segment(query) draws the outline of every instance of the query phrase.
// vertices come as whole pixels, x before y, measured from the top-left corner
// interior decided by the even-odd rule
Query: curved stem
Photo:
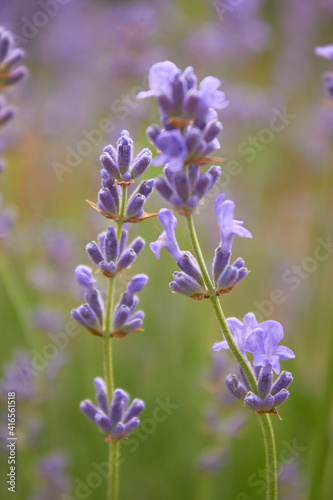
[[[104,339],[104,375],[107,387],[108,395],[108,400],[111,401],[114,391],[113,363],[112,358],[112,337],[110,336],[112,321],[112,317],[114,302],[114,292],[115,278],[109,278],[105,317],[105,322],[103,331]],[[107,500],[117,500],[118,495],[119,475],[119,442],[109,442],[109,470],[107,494]],[[127,187],[123,185],[122,192],[122,198],[120,211],[117,223],[116,237],[119,240],[124,223],[124,219],[126,207],[127,195]]]
[[[252,392],[257,393],[257,383],[251,368],[246,360],[242,355],[234,341],[226,322],[220,302],[216,294],[215,289],[206,266],[205,262],[197,236],[194,223],[192,216],[187,216],[186,218],[190,236],[199,266],[203,276],[218,323],[231,351],[238,363],[241,367],[247,379]],[[276,500],[277,496],[277,481],[276,458],[276,452],[274,436],[269,414],[258,414],[262,429],[265,444],[266,466],[267,487],[266,500]]]
[[[241,367],[249,383],[252,392],[256,393],[257,389],[256,379],[247,361],[242,355],[233,339],[225,319],[220,302],[216,294],[215,289],[208,272],[197,236],[194,223],[192,216],[187,216],[186,218],[191,239],[196,255],[198,263],[204,279],[216,317],[218,321],[220,328],[229,347],[234,356]]]
[[[277,473],[276,450],[275,443],[274,434],[269,414],[258,414],[259,419],[261,426],[263,434],[265,446],[266,464],[266,477],[267,481],[266,486],[266,500],[277,500]]]

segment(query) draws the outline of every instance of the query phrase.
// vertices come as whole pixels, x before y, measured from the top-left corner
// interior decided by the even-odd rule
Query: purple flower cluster
[[[96,424],[100,430],[109,436],[105,439],[110,442],[125,439],[139,426],[140,422],[139,418],[145,407],[143,400],[134,399],[129,406],[129,395],[121,389],[116,389],[113,394],[111,403],[108,402],[106,384],[102,378],[97,377],[94,380],[98,405],[96,406],[89,400],[81,401],[80,408],[86,417]]]
[[[243,222],[234,219],[234,213],[235,205],[233,201],[229,200],[225,200],[225,194],[223,193],[216,198],[215,205],[215,211],[220,232],[221,242],[215,251],[215,255],[213,263],[213,275],[217,294],[222,294],[229,293],[235,285],[247,276],[248,271],[245,266],[244,260],[240,258],[236,259],[233,264],[230,264],[231,252],[233,240],[235,234],[241,237],[252,238],[252,234],[248,230],[243,227]]]
[[[122,271],[130,267],[144,247],[146,242],[140,237],[135,238],[131,244],[127,247],[126,246],[128,233],[127,229],[127,225],[124,225],[122,231],[119,241],[119,243],[117,238],[115,229],[110,225],[105,232],[101,233],[98,237],[98,244],[94,241],[90,243],[86,246],[86,250],[93,263],[97,265],[99,270],[108,278],[113,278]]]
[[[288,399],[289,393],[287,390],[293,379],[291,373],[283,371],[280,375],[280,360],[287,360],[295,357],[294,353],[288,347],[278,345],[283,337],[283,329],[280,323],[273,321],[265,321],[259,325],[253,313],[247,313],[243,319],[243,323],[236,318],[228,318],[227,322],[229,329],[238,348],[246,360],[247,358],[246,352],[253,354],[253,371],[257,380],[257,394],[252,393],[242,370],[241,373],[242,382],[238,379],[237,375],[233,374],[228,375],[226,379],[226,386],[233,395],[244,402],[245,406],[252,410],[259,412],[272,412],[276,413],[276,408]],[[213,349],[216,351],[229,348],[226,340],[213,345]],[[279,375],[273,384],[273,372]]]
[[[112,333],[114,337],[121,338],[127,335],[128,333],[140,330],[142,326],[144,317],[144,312],[141,310],[134,312],[139,300],[136,294],[140,292],[146,285],[149,277],[144,274],[140,274],[133,277],[127,286],[126,292],[122,294],[118,303],[115,308],[113,320],[113,324]]]
[[[171,211],[166,209],[161,209],[158,218],[164,230],[157,241],[151,243],[150,248],[158,260],[160,258],[160,254],[162,247],[166,250],[176,262],[181,271],[173,274],[174,281],[170,283],[170,287],[173,292],[188,296],[197,300],[204,298],[207,294],[202,275],[198,264],[196,260],[190,252],[182,252],[179,248],[175,235],[175,231],[177,224],[177,220]]]
[[[217,78],[209,76],[203,79],[199,86],[192,67],[187,67],[183,73],[173,62],[166,61],[152,65],[149,74],[149,91],[139,92],[138,99],[155,96],[160,110],[162,130],[156,125],[150,126],[147,130],[147,136],[154,145],[159,153],[152,163],[156,166],[166,166],[164,170],[165,178],[158,178],[156,182],[156,189],[181,215],[189,215],[197,209],[200,201],[213,187],[219,178],[221,171],[220,167],[214,166],[204,173],[200,173],[200,166],[211,164],[215,160],[210,156],[215,150],[221,148],[217,137],[223,128],[215,109],[222,109],[228,104],[225,98],[225,94],[219,90],[221,83]]]
[[[102,166],[101,173],[101,180],[102,188],[98,193],[98,200],[97,205],[91,202],[88,202],[105,217],[117,221],[119,218],[123,200],[124,192],[122,188],[129,186],[146,171],[151,162],[151,152],[147,148],[142,150],[132,161],[133,153],[133,142],[126,130],[123,130],[117,144],[117,150],[111,145],[106,146],[103,153],[100,158]],[[138,222],[152,215],[144,214],[144,206],[154,187],[154,179],[142,181],[130,197],[127,203],[124,218],[124,222]]]
[[[87,301],[78,308],[71,311],[72,318],[85,329],[96,336],[103,336],[103,329],[105,322],[105,311],[104,302],[100,294],[94,287],[95,280],[92,275],[92,270],[88,266],[80,265],[75,269],[75,276],[78,283],[84,290],[84,298]],[[117,338],[121,338],[132,332],[140,330],[143,323],[144,315],[143,311],[134,312],[139,300],[136,294],[142,290],[148,281],[148,276],[141,274],[133,277],[127,286],[127,290],[121,297],[119,302],[114,311],[113,324],[112,331],[105,334]]]
[[[328,59],[333,60],[333,44],[329,44],[331,45],[323,46],[318,46],[315,51],[317,55],[326,59]],[[330,96],[331,97],[333,97],[333,72],[325,72],[323,76],[324,85]]]
[[[216,198],[215,209],[220,230],[221,242],[215,252],[215,257],[213,263],[213,272],[215,287],[215,291],[216,295],[229,293],[235,285],[245,278],[248,273],[243,259],[239,258],[235,260],[233,264],[230,264],[231,252],[233,240],[235,234],[242,237],[252,238],[251,233],[242,226],[243,222],[234,220],[234,210],[235,206],[233,202],[229,200],[225,200],[225,195],[221,194]],[[171,211],[166,209],[161,209],[158,218],[164,230],[157,240],[150,244],[150,248],[159,260],[161,249],[164,247],[167,251],[175,260],[182,272],[175,272],[173,276],[175,281],[169,284],[173,292],[183,294],[198,300],[209,297],[199,266],[195,258],[188,252],[181,252],[178,245],[175,235],[175,231],[177,224],[177,220]]]

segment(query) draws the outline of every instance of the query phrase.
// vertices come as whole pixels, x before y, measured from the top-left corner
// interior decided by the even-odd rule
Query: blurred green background
[[[26,51],[30,77],[7,95],[19,110],[19,115],[5,132],[7,169],[0,181],[5,204],[17,206],[19,215],[12,233],[1,252],[2,265],[9,282],[0,281],[1,339],[0,361],[3,368],[11,362],[14,351],[24,349],[35,357],[50,341],[47,329],[38,330],[30,319],[35,310],[52,310],[58,315],[61,333],[70,319],[69,311],[82,302],[72,273],[76,265],[89,263],[83,247],[108,225],[84,200],[96,200],[100,176],[98,159],[104,145],[114,141],[124,127],[130,130],[137,151],[149,145],[144,132],[149,123],[158,122],[158,110],[154,102],[136,101],[134,96],[146,83],[147,71],[152,63],[169,58],[182,68],[192,64],[199,79],[211,74],[220,78],[231,105],[219,115],[223,123],[221,156],[227,159],[221,180],[214,194],[224,190],[236,203],[236,215],[253,234],[253,240],[235,240],[233,257],[242,256],[251,272],[245,281],[221,302],[226,315],[242,318],[249,310],[284,324],[285,344],[296,353],[296,359],[281,365],[295,376],[289,400],[281,409],[282,422],[273,418],[279,463],[298,467],[281,491],[281,499],[306,498],[313,459],[316,423],[320,415],[326,370],[332,370],[333,358],[327,368],[328,346],[333,324],[332,291],[333,250],[327,250],[322,261],[312,259],[320,241],[333,237],[332,208],[332,150],[333,108],[325,105],[321,76],[333,63],[315,57],[314,46],[332,43],[333,2],[295,1],[210,2],[203,0],[132,2],[73,1],[61,4],[44,26],[36,28],[36,12],[44,11],[39,2],[2,1],[0,9],[0,22],[21,38],[20,44]],[[220,340],[220,333],[209,303],[193,301],[170,293],[168,285],[177,266],[165,251],[158,262],[147,246],[130,272],[148,274],[150,282],[139,298],[146,315],[143,331],[114,342],[115,384],[147,402],[140,429],[122,448],[121,499],[214,499],[254,500],[264,498],[261,473],[264,467],[264,449],[257,416],[238,405],[247,420],[235,437],[210,435],[203,417],[206,408],[219,406],[221,418],[227,416],[223,404],[217,404],[207,382],[213,343]],[[95,465],[106,460],[107,446],[102,437],[78,410],[80,400],[94,397],[93,377],[102,375],[102,342],[83,331],[69,340],[65,351],[70,357],[54,383],[46,383],[43,369],[34,380],[37,397],[18,403],[18,499],[28,500],[44,482],[36,470],[36,461],[54,450],[68,453],[71,498],[105,498],[105,481],[78,497],[77,486],[88,481]],[[205,257],[210,264],[219,239],[212,198],[208,197],[196,218]],[[60,182],[55,173],[55,162],[65,165],[68,148],[78,149],[81,142],[108,117],[114,129],[90,144],[89,154],[81,155],[77,166],[68,168]],[[69,234],[71,250],[67,262],[56,263],[49,255],[44,233],[47,228]],[[218,473],[202,471],[199,458],[219,441],[227,450],[227,462]],[[158,221],[151,218],[130,228],[132,236],[142,235],[148,244],[161,234]],[[292,117],[279,133],[269,133],[271,117],[285,108]],[[322,499],[331,499],[333,454],[329,447]],[[162,423],[153,416],[159,400],[176,406]],[[191,249],[184,221],[179,217],[177,236],[182,250]],[[27,422],[30,418],[43,425],[36,443],[30,443]],[[158,211],[164,204],[155,192],[147,203],[149,211]],[[253,155],[245,152],[251,137],[258,141]],[[281,290],[284,303],[274,304],[272,292]],[[162,170],[151,166],[146,178],[156,177]],[[1,498],[10,498],[3,480],[0,486]],[[6,471],[6,450],[1,456],[1,470]],[[287,279],[302,271],[299,281]],[[237,162],[237,173],[229,169]]]

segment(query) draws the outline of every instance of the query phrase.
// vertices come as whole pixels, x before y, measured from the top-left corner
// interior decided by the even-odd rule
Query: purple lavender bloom
[[[254,329],[258,327],[258,323],[256,319],[254,314],[250,312],[246,314],[243,318],[243,323],[235,317],[227,318],[226,322],[236,344],[242,355],[246,357],[245,349],[246,341],[247,339]],[[224,339],[224,341],[217,343],[213,344],[213,351],[219,351],[222,349],[230,349],[227,343]]]
[[[157,241],[150,243],[150,248],[154,254],[157,259],[159,259],[161,250],[163,248],[177,261],[183,256],[179,248],[175,235],[175,231],[177,224],[177,219],[170,210],[166,209],[161,209],[159,212],[158,219],[164,230],[159,237]]]
[[[87,290],[91,290],[93,289],[93,285],[96,281],[92,276],[92,269],[87,266],[83,265],[80,265],[76,267],[75,272],[75,277],[79,285],[87,289]]]
[[[145,242],[141,237],[137,237],[127,248],[122,248],[121,241],[127,234],[126,226],[124,227],[119,242],[116,236],[116,230],[111,226],[109,226],[106,232],[101,233],[98,237],[98,244],[94,241],[90,243],[85,247],[88,255],[94,264],[96,264],[103,275],[109,278],[113,278],[118,273],[130,267],[145,246]]]
[[[202,129],[197,126],[191,124],[186,126],[184,136],[180,130],[164,130],[160,131],[156,126],[153,126],[154,134],[152,134],[152,128],[148,127],[147,134],[159,152],[158,156],[153,160],[152,164],[156,166],[163,166],[168,163],[170,170],[175,172],[183,170],[185,164],[195,164],[202,165],[214,161],[210,156],[214,151],[220,148],[220,143],[217,137],[222,130],[222,124],[217,119],[217,113],[211,108],[206,115],[207,123],[202,123]]]
[[[138,219],[143,216],[144,212],[143,209],[148,197],[149,197],[153,190],[154,184],[154,179],[142,181],[138,187],[129,199],[127,205],[125,214],[125,218],[129,221],[133,219],[134,220]]]
[[[272,410],[274,406],[274,397],[270,394],[264,399],[263,400],[252,392],[248,392],[244,400],[245,405],[250,409],[254,411],[259,411],[268,412]]]
[[[27,75],[27,69],[23,66],[17,66],[23,59],[25,55],[24,51],[18,48],[14,48],[14,42],[11,33],[0,26],[0,89],[13,85]]]
[[[243,221],[238,221],[234,219],[234,213],[235,205],[233,201],[229,200],[225,200],[225,194],[221,193],[217,198],[215,202],[215,210],[218,221],[221,237],[221,250],[228,253],[231,249],[234,236],[236,234],[241,237],[252,238],[252,234],[248,230],[243,227]]]
[[[273,395],[277,395],[276,394],[284,389],[287,389],[293,380],[292,374],[288,372],[284,371],[283,371],[272,386],[270,393]]]
[[[216,290],[219,294],[229,293],[233,287],[246,277],[248,272],[243,259],[239,258],[232,264],[230,264],[231,252],[234,234],[244,237],[252,238],[251,233],[242,226],[243,222],[234,220],[234,213],[235,205],[233,201],[229,200],[225,200],[225,194],[223,193],[216,198],[215,205],[215,211],[217,216],[221,237],[221,242],[219,246],[216,250],[213,262],[213,273]]]
[[[88,266],[80,265],[75,269],[75,276],[78,283],[84,289],[85,293],[84,297],[87,302],[79,307],[78,309],[72,309],[71,314],[72,318],[85,329],[94,335],[100,336],[102,335],[101,331],[104,320],[104,305],[103,300],[98,291],[94,289],[95,280],[92,276],[92,270]]]
[[[162,122],[164,126],[170,125],[170,118],[183,116],[194,119],[194,124],[201,124],[205,122],[209,108],[223,109],[228,104],[225,99],[225,94],[219,90],[221,83],[217,78],[211,77],[206,77],[197,88],[197,80],[192,67],[187,67],[183,73],[175,64],[170,61],[164,61],[153,65],[149,72],[149,91],[140,92],[137,96],[138,99],[154,96],[157,100],[160,109]]]
[[[315,51],[316,55],[317,55],[326,59],[330,59],[333,60],[333,44],[331,44],[329,45],[316,47]]]
[[[142,326],[144,317],[144,311],[138,311],[134,312],[139,300],[136,294],[140,292],[146,285],[149,277],[144,274],[140,274],[133,277],[127,286],[126,292],[121,295],[120,300],[115,308],[113,319],[113,323],[111,335],[117,338],[122,338],[128,334],[140,330]]]
[[[236,375],[232,374],[228,375],[225,381],[226,386],[229,391],[237,398],[243,401],[248,392],[247,388],[241,383]]]
[[[110,177],[119,182],[129,182],[141,176],[147,169],[151,163],[152,155],[150,150],[146,148],[144,149],[132,160],[133,150],[133,141],[126,130],[123,130],[117,144],[117,150],[111,145],[105,147],[103,153],[100,158],[103,168],[109,175]]]
[[[189,296],[195,298],[204,297],[206,293],[206,289],[204,287],[204,283],[199,266],[196,260],[190,252],[182,252],[179,248],[175,235],[175,229],[177,225],[177,220],[171,211],[167,209],[161,209],[158,218],[164,230],[158,239],[150,244],[150,248],[158,260],[163,246],[167,251],[175,260],[182,272],[175,272],[173,275],[175,281],[170,283],[170,287],[173,292]]]
[[[107,441],[118,441],[121,439],[126,439],[135,429],[140,423],[139,417],[145,407],[143,400],[134,399],[128,407],[129,399],[129,395],[121,389],[115,389],[110,405],[108,404],[106,396],[107,390],[105,382],[100,378],[94,378],[98,406],[96,406],[89,400],[81,401],[80,408],[84,415],[97,425],[100,431],[108,434]]]
[[[295,358],[294,352],[284,346],[278,346],[284,335],[282,325],[275,321],[265,321],[252,331],[252,333],[246,338],[245,349],[253,354],[253,364],[257,367],[267,367],[269,364],[278,375],[280,372],[280,360],[286,360]]]
[[[200,203],[208,192],[212,189],[220,177],[221,169],[219,166],[211,166],[207,172],[200,173],[200,166],[192,164],[188,166],[187,172],[183,171],[173,172],[169,165],[164,168],[165,178],[159,177],[155,182],[155,187],[159,194],[172,205],[175,210],[182,215],[189,215],[196,211]]]

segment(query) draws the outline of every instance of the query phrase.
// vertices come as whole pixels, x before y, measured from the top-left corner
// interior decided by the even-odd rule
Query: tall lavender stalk
[[[135,311],[138,301],[137,294],[146,286],[148,278],[145,274],[133,276],[115,306],[115,284],[122,272],[131,266],[146,244],[140,236],[136,238],[127,246],[128,226],[132,223],[137,223],[157,214],[145,214],[144,209],[145,202],[153,190],[154,180],[143,180],[128,198],[128,191],[133,183],[146,171],[151,162],[151,152],[147,149],[143,150],[133,159],[133,141],[125,129],[118,140],[116,150],[112,145],[106,146],[100,160],[102,165],[101,176],[102,189],[98,192],[98,203],[88,202],[102,215],[115,223],[116,227],[110,225],[105,232],[99,234],[97,242],[93,241],[86,246],[87,253],[97,270],[108,282],[106,303],[94,286],[95,282],[91,268],[84,265],[78,266],[75,271],[76,280],[83,289],[86,303],[71,312],[74,320],[91,333],[102,340],[104,357],[104,380],[99,377],[94,379],[97,396],[97,406],[87,399],[79,405],[83,413],[98,426],[99,430],[107,435],[106,440],[109,444],[109,454],[108,499],[117,500],[119,484],[119,442],[133,432],[140,423],[138,418],[144,409],[144,402],[135,398],[128,407],[129,395],[121,389],[115,389],[112,358],[114,340],[125,338],[129,333],[140,331],[143,323],[144,311]]]
[[[219,180],[221,168],[214,165],[202,172],[208,165],[220,160],[210,155],[221,146],[217,138],[223,127],[218,120],[217,109],[222,110],[227,104],[224,93],[219,90],[221,83],[217,78],[207,77],[198,85],[193,69],[189,67],[183,72],[169,60],[153,65],[149,74],[150,90],[138,93],[138,98],[155,97],[160,110],[162,129],[157,124],[147,128],[147,135],[160,154],[153,160],[153,165],[159,166],[164,165],[164,176],[157,179],[155,185],[157,191],[172,207],[174,212],[185,217],[195,257],[189,251],[180,251],[175,234],[177,220],[170,209],[161,209],[158,218],[164,230],[159,238],[149,246],[158,259],[163,247],[174,258],[180,271],[173,274],[174,281],[169,284],[172,291],[198,301],[210,299],[224,340],[214,345],[214,350],[230,349],[239,366],[241,380],[234,374],[227,375],[226,384],[229,391],[249,409],[257,413],[263,433],[266,452],[267,500],[275,500],[277,496],[277,474],[275,440],[269,414],[278,415],[277,409],[289,396],[287,389],[293,379],[290,373],[280,371],[280,361],[296,357],[288,347],[278,345],[283,337],[282,325],[274,321],[267,321],[259,324],[251,312],[244,317],[244,324],[235,318],[225,319],[219,296],[231,292],[236,285],[245,278],[248,272],[243,259],[230,260],[234,235],[251,238],[251,233],[243,227],[243,222],[234,219],[235,204],[222,194],[216,198],[215,209],[222,242],[215,251],[211,277],[204,258],[196,231],[194,217],[205,196]],[[252,366],[245,352],[253,353]],[[279,376],[273,384],[273,371]]]

